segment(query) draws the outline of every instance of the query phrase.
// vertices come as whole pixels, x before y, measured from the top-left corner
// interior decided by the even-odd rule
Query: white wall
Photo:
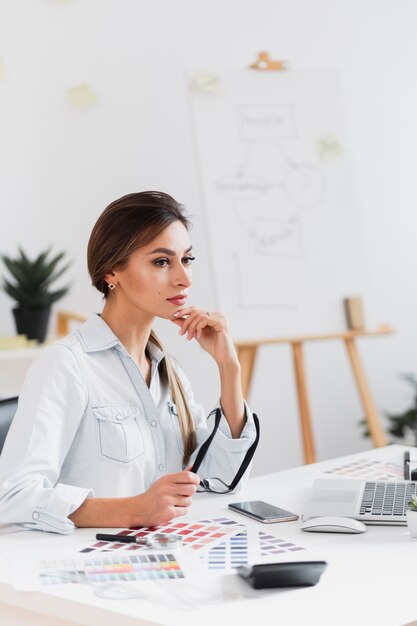
[[[353,168],[369,270],[373,288],[363,299],[378,321],[392,324],[398,330],[392,337],[363,340],[360,346],[377,406],[392,411],[403,409],[410,398],[397,373],[416,370],[416,217],[415,152],[417,141],[416,36],[417,4],[412,0],[212,0],[204,3],[194,0],[0,0],[0,55],[3,59],[4,77],[0,81],[0,251],[13,254],[19,242],[33,255],[52,242],[56,250],[67,249],[72,259],[71,292],[59,306],[86,313],[100,308],[100,299],[89,285],[85,267],[85,247],[91,227],[101,210],[114,198],[132,191],[152,189],[166,190],[186,205],[195,217],[193,236],[199,262],[195,266],[194,302],[212,309],[213,295],[207,267],[207,244],[204,234],[197,175],[190,128],[185,73],[187,69],[217,70],[247,66],[261,49],[269,50],[274,57],[288,59],[293,68],[336,68],[340,72]],[[362,414],[342,347],[331,343],[309,346],[306,356],[319,459],[370,448],[370,442],[362,438],[357,424]],[[258,362],[251,403],[262,418],[263,436],[253,471],[259,473],[296,465],[302,460],[291,360],[286,347],[263,349]],[[208,407],[218,394],[214,365],[195,346],[187,344],[165,322],[159,326],[168,348],[180,357],[195,386],[196,394]],[[77,110],[69,104],[66,89],[87,81],[98,95],[98,102],[87,110]],[[13,334],[10,300],[0,292],[0,335]]]

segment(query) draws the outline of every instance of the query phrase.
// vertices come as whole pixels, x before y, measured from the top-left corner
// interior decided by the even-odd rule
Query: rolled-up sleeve
[[[218,430],[198,471],[199,479],[217,477],[229,484],[233,480],[248,450],[256,438],[256,429],[251,409],[244,401],[246,423],[239,438],[233,438],[229,425],[220,405],[220,401],[207,418],[203,407],[195,401],[191,386],[186,376],[176,362],[176,368],[179,374],[196,426],[197,448],[191,458],[190,465],[196,457],[199,448],[211,433],[214,427],[216,409],[219,408],[221,412],[221,419]],[[249,466],[236,490],[239,490],[249,477],[251,467]]]
[[[205,422],[205,428],[199,428],[197,431],[197,440],[199,447],[214,429],[215,413],[218,407],[221,411],[221,419],[218,430],[200,467],[198,473],[201,479],[206,478],[218,477],[227,484],[230,484],[237,473],[242,462],[248,450],[256,438],[256,430],[251,410],[245,400],[245,411],[246,423],[239,438],[233,438],[226,418],[221,409],[220,405],[210,413],[208,418]],[[248,479],[251,471],[251,466],[250,464],[235,491],[239,491]]]
[[[82,504],[86,497],[93,495],[91,489],[68,485],[58,482],[62,466],[84,414],[87,404],[87,392],[81,369],[73,352],[65,346],[53,345],[46,348],[33,363],[28,373],[19,399],[18,408],[9,431],[0,459],[0,532],[8,532],[20,529],[36,529],[68,534],[74,530],[74,524],[67,517]]]

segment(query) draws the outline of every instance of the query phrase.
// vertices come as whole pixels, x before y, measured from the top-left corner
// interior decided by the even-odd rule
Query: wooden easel
[[[66,311],[57,311],[57,335],[60,337],[67,335],[70,331],[70,322],[73,321],[81,323],[85,322],[87,318],[86,316],[78,313]]]
[[[316,456],[307,388],[303,351],[303,344],[310,341],[343,340],[347,350],[348,356],[364,411],[369,431],[374,443],[375,447],[381,447],[387,444],[378,413],[369,388],[355,341],[359,337],[371,337],[394,333],[393,329],[387,326],[382,326],[375,331],[356,331],[352,330],[339,333],[278,338],[260,340],[235,342],[241,369],[242,387],[244,396],[248,398],[258,348],[263,345],[280,344],[290,344],[292,348],[294,369],[298,396],[299,411],[305,463],[312,463],[316,461]]]

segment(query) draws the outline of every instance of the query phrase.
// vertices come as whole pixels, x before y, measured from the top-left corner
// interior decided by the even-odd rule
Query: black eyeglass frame
[[[256,436],[254,441],[248,450],[232,482],[228,486],[222,479],[215,477],[208,479],[204,479],[200,481],[200,488],[197,488],[197,492],[206,492],[220,494],[227,494],[234,490],[243,476],[253,457],[259,442],[260,432],[260,427],[259,420],[256,414],[253,414],[253,418],[256,431]],[[197,473],[200,466],[211,444],[220,424],[221,416],[221,412],[219,408],[216,408],[215,424],[211,434],[201,446],[191,469],[192,472]],[[216,480],[223,484],[226,488],[226,490],[222,491],[212,489],[209,484],[209,480]]]

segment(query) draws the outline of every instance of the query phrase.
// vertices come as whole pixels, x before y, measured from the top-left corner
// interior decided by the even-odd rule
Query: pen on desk
[[[137,541],[142,538],[130,535],[125,535],[109,534],[104,534],[98,533],[96,535],[96,539],[99,540],[112,542],[129,543],[143,543],[143,541]]]
[[[410,455],[409,451],[405,451],[404,454],[404,479],[406,480],[410,480]]]
[[[96,539],[104,541],[126,543],[134,543],[147,546],[149,548],[169,548],[174,549],[182,544],[183,537],[179,535],[172,535],[161,533],[157,533],[143,537],[131,535],[105,534],[100,533],[96,534]]]

